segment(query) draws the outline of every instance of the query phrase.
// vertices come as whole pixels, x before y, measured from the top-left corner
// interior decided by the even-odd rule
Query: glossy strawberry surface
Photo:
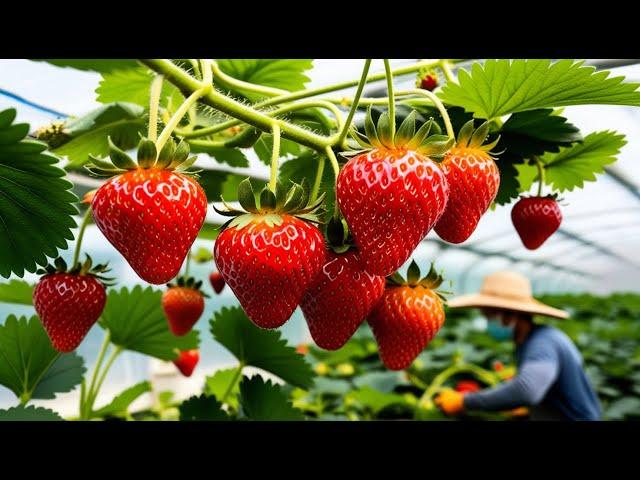
[[[556,199],[550,196],[545,197],[523,197],[515,204],[511,212],[512,222],[524,245],[527,249],[534,250],[538,248],[560,227],[562,220],[562,214]]]
[[[221,232],[216,240],[214,248],[214,257],[218,270],[234,293],[250,320],[261,328],[276,328],[282,325],[290,318],[313,279],[323,266],[325,259],[325,244],[323,236],[316,226],[290,215],[281,214],[282,223],[278,225],[268,223],[265,216],[256,215],[254,220],[247,225],[239,228],[230,226]]]
[[[105,288],[99,280],[90,275],[79,275],[59,272],[47,275],[41,278],[34,290],[33,301],[35,309],[55,349],[60,352],[69,352],[76,349],[96,322],[104,309],[106,302],[106,295]]]
[[[444,324],[445,316],[441,300],[433,290],[419,285],[415,287],[403,286],[391,286],[386,288],[382,298],[377,304],[367,319],[378,344],[380,357],[385,366],[392,370],[401,370],[407,368],[433,338]]]
[[[445,211],[435,226],[435,232],[445,241],[456,244],[461,243],[468,239],[475,230],[480,220],[495,198],[500,184],[500,174],[495,162],[489,154],[479,149],[465,148],[453,148],[445,156],[443,161],[440,165],[446,177],[449,187],[449,198]]]
[[[192,178],[174,171],[153,169],[136,169],[109,179],[96,193],[92,202],[93,215],[97,226],[107,239],[125,258],[141,279],[153,284],[165,284],[177,275],[189,250],[205,220],[207,208],[207,200],[203,188]]]
[[[200,318],[204,310],[205,305],[202,293],[196,289],[184,287],[174,286],[163,293],[162,302],[163,309],[173,335],[180,336],[186,335]]]
[[[350,159],[340,172],[337,182],[337,197],[340,208],[360,253],[363,269],[372,274],[386,276],[397,270],[410,256],[419,243],[435,225],[446,207],[449,190],[445,176],[437,164],[427,157],[412,151],[374,149]]]
[[[332,251],[327,252],[327,260],[302,300],[301,307],[314,342],[323,349],[334,350],[341,348],[352,336],[384,292],[385,278],[362,271],[357,251],[350,250],[343,254],[338,254]]]
[[[190,377],[198,363],[200,358],[199,350],[195,349],[194,350],[182,351],[178,359],[173,361],[174,364],[182,374],[186,377]]]

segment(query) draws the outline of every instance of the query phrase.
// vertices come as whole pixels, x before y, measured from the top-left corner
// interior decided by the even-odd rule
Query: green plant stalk
[[[275,194],[276,188],[278,167],[278,163],[280,154],[280,143],[281,137],[280,128],[278,123],[274,122],[272,127],[273,145],[271,160],[270,173],[270,180],[269,187],[271,191]]]
[[[151,84],[150,93],[148,136],[150,140],[155,142],[157,139],[157,134],[158,116],[159,104],[162,90],[163,76],[157,74]]]
[[[363,91],[372,60],[366,58],[359,84],[346,120],[338,136],[337,145],[341,145],[345,139],[354,117],[356,111],[358,107],[359,101]]]
[[[335,178],[334,185],[336,184],[340,171],[340,167],[334,152],[330,146],[326,146],[325,152],[330,162],[333,169]],[[334,208],[334,218],[339,219],[339,207],[338,202],[336,197]]]
[[[116,359],[123,350],[123,348],[119,346],[115,346],[111,353],[102,371],[98,382],[93,392],[89,395],[88,399],[87,412],[88,419],[90,419],[93,411],[93,407],[98,394],[103,384],[107,374]]]
[[[541,198],[542,194],[543,185],[545,182],[545,171],[544,166],[538,156],[532,156],[533,159],[536,165],[538,172],[538,183],[537,196]]]
[[[335,118],[339,129],[343,126],[342,114],[338,108],[333,104],[329,102],[321,100],[312,100],[293,104],[287,105],[277,109],[263,113],[271,118],[284,114],[309,108],[322,108],[331,111]],[[187,139],[211,135],[225,130],[232,127],[240,125],[245,122],[238,120],[229,120],[212,126],[192,131],[187,131],[178,129],[174,130],[180,135]]]
[[[84,235],[91,213],[91,206],[89,205],[83,217],[80,227],[72,261],[72,267],[78,262],[82,243]]]
[[[197,59],[189,59],[189,61],[194,71],[196,78],[200,77],[201,78],[202,78],[202,74],[200,70],[199,63]]]
[[[444,105],[438,97],[430,91],[421,89],[412,89],[408,90],[404,90],[397,93],[404,95],[419,95],[424,96],[430,99],[434,104],[440,113],[443,119],[447,133],[447,135],[455,140],[455,135],[450,118],[446,109]]]
[[[237,79],[228,75],[221,70],[217,62],[214,59],[211,63],[211,67],[213,74],[215,83],[220,86],[225,87],[230,90],[243,91],[256,93],[271,97],[283,95],[290,93],[286,90],[265,86],[259,85]]]
[[[391,144],[393,145],[396,130],[395,111],[395,100],[393,82],[393,74],[391,70],[390,64],[388,59],[384,59],[385,72],[386,76],[387,87],[388,97],[388,109],[390,125]]]
[[[347,81],[313,89],[308,89],[295,92],[263,101],[254,105],[254,108],[258,108],[311,97],[346,89],[358,86],[359,80]],[[422,61],[392,70],[393,77],[414,73],[418,71],[422,68],[427,68],[436,67],[440,64],[440,60],[434,61]],[[369,75],[366,79],[366,83],[382,80],[386,78],[386,72]],[[453,64],[459,60],[452,60]]]
[[[438,67],[439,66],[443,73],[447,82],[455,82],[455,79],[453,73],[451,69],[451,64],[450,60],[444,59],[440,60]]]
[[[240,362],[231,380],[229,385],[220,400],[220,403],[223,404],[225,403],[229,395],[235,386],[239,379],[245,366],[244,362]]]
[[[243,104],[214,90],[210,89],[206,94],[201,97],[202,102],[222,112],[262,130],[269,133],[272,129],[273,119],[267,115]],[[144,59],[140,61],[157,73],[162,73],[166,78],[183,92],[195,92],[201,88],[200,83],[168,60]],[[329,138],[315,134],[299,126],[282,121],[279,126],[284,137],[319,151],[323,151],[325,147],[331,143]]]
[[[319,158],[317,168],[316,175],[312,189],[310,197],[312,203],[316,200],[318,195],[321,182],[324,171],[325,161],[325,157],[321,155]]]
[[[92,376],[90,381],[88,390],[86,391],[87,395],[83,402],[80,403],[80,419],[85,419],[87,401],[88,401],[97,379],[98,373],[104,359],[105,354],[108,346],[110,342],[111,335],[109,330],[105,330],[105,334],[96,362]]]

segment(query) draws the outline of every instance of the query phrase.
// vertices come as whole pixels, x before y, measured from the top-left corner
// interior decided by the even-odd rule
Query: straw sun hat
[[[484,277],[480,292],[475,294],[465,295],[451,299],[447,302],[448,306],[453,308],[468,307],[485,307],[509,310],[563,319],[569,316],[567,312],[546,305],[533,298],[531,285],[528,279],[520,274],[508,271],[500,271]]]

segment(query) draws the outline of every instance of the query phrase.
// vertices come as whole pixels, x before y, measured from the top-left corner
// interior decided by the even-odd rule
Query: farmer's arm
[[[559,368],[559,362],[557,354],[550,345],[542,345],[532,347],[519,368],[518,375],[510,381],[496,387],[473,393],[469,393],[464,396],[464,408],[468,410],[497,411],[509,410],[519,407],[536,405],[541,401],[558,376]]]

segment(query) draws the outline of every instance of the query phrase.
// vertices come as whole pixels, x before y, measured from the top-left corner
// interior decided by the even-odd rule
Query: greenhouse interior
[[[578,420],[631,420],[640,418],[640,134],[640,59],[526,59],[104,60],[46,60],[0,59],[0,314],[0,420],[236,420],[355,421],[404,419],[516,421],[537,420],[537,409]],[[520,202],[548,202],[537,211]],[[500,299],[483,304],[476,297]]]

